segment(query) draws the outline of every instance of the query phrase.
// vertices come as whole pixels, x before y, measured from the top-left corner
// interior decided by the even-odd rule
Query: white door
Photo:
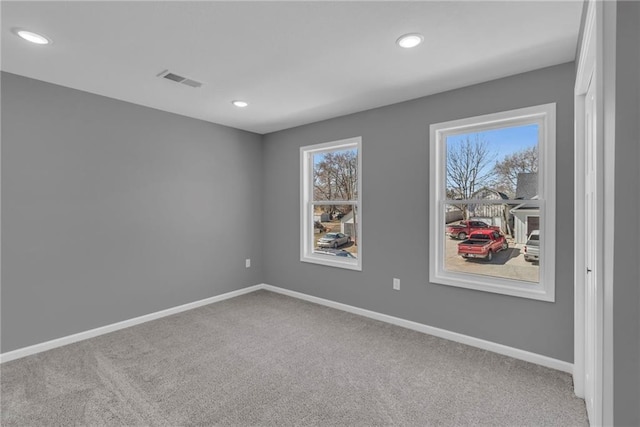
[[[596,139],[597,132],[595,119],[597,102],[593,74],[587,91],[585,101],[585,204],[584,208],[585,216],[585,270],[584,275],[585,293],[585,400],[590,421],[595,425],[600,425],[602,419],[601,414],[597,413],[601,407],[602,373],[602,285],[598,279],[599,275],[597,270],[598,244],[598,199],[599,195],[597,191],[598,155]]]

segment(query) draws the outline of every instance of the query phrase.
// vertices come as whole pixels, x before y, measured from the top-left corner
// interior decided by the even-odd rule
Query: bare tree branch
[[[495,160],[496,154],[489,149],[489,143],[481,138],[478,134],[469,135],[460,141],[447,143],[446,187],[447,197],[454,200],[471,199],[481,189],[490,185],[493,173],[491,163]],[[454,205],[463,211],[464,218],[468,218],[467,205]]]
[[[538,173],[538,151],[536,146],[532,146],[512,154],[505,156],[503,160],[495,163],[493,170],[495,175],[494,186],[499,191],[506,193],[511,198],[515,198],[517,186],[517,178],[519,173]]]
[[[334,152],[326,153],[322,155],[322,159],[318,163],[314,163],[314,198],[317,200],[352,200],[357,199],[358,173],[357,151],[353,150],[345,150]],[[335,213],[337,206],[327,206],[323,209],[327,212]],[[349,212],[341,212],[345,214]]]

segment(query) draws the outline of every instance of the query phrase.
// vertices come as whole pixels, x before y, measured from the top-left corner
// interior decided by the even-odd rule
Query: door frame
[[[584,276],[587,268],[585,261],[586,255],[584,232],[586,223],[585,204],[585,125],[586,93],[590,85],[595,85],[596,102],[594,118],[596,131],[594,135],[596,147],[595,220],[596,242],[604,242],[605,213],[604,136],[604,62],[603,58],[604,32],[604,10],[603,1],[589,0],[584,4],[587,9],[581,45],[579,47],[574,96],[574,250],[574,357],[573,374],[575,395],[585,398],[586,352],[586,333],[594,336],[601,348],[606,347],[608,335],[605,326],[605,279],[604,244],[595,244],[595,265],[590,267],[596,283],[596,330],[587,330],[585,323],[586,309],[586,297]],[[607,359],[602,350],[592,355],[596,360],[592,394],[594,399],[590,419],[591,425],[600,426],[612,417],[613,400],[604,396],[609,395],[607,384],[611,381],[610,375],[611,369],[606,369]]]

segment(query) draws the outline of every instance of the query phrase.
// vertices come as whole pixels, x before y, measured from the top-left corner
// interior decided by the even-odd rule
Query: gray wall
[[[2,73],[2,352],[4,352],[231,291],[261,282],[261,215],[262,143],[258,135],[139,106],[14,75]],[[253,268],[245,269],[245,258],[252,258]]]
[[[621,426],[640,426],[640,269],[640,252],[638,244],[640,237],[638,214],[640,210],[640,74],[640,2],[621,1],[617,3],[615,101],[615,236],[613,278],[613,321],[614,329],[613,344],[614,376],[614,424]]]
[[[570,362],[573,358],[573,228],[570,224],[573,216],[573,105],[574,63],[569,63],[503,79],[266,135],[264,139],[264,206],[263,229],[264,278],[266,283],[480,338]],[[551,102],[557,102],[557,218],[556,303],[550,303],[428,283],[428,252],[429,124]],[[363,271],[359,272],[299,262],[299,146],[362,135],[363,187],[362,191]],[[392,290],[392,277],[401,278],[401,291]]]

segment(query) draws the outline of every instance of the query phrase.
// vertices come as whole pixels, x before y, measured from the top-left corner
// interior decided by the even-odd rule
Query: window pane
[[[321,254],[331,258],[340,257],[346,259],[353,259],[357,258],[358,252],[358,226],[359,224],[356,205],[314,205],[313,208],[313,243],[313,252],[316,254]]]
[[[444,208],[446,221],[445,228],[446,237],[444,241],[444,266],[447,271],[497,277],[539,283],[539,278],[540,234],[539,236],[540,211],[538,206],[523,204],[513,206],[506,204],[446,204]]]
[[[313,154],[313,196],[314,200],[358,200],[357,190],[358,184],[358,152],[357,148],[347,149]]]
[[[522,125],[477,132],[446,136],[446,198],[456,200],[486,198],[490,194],[507,199],[531,199],[538,195],[538,124]]]

